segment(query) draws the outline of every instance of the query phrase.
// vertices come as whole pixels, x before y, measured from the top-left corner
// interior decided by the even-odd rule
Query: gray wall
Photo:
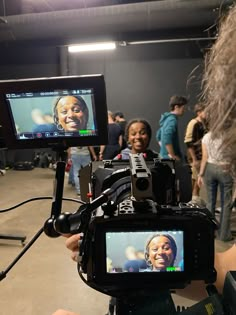
[[[199,48],[191,43],[168,43],[166,44],[159,44],[139,45],[124,47],[119,47],[116,51],[97,54],[95,58],[94,54],[70,54],[67,58],[68,62],[67,73],[77,75],[83,74],[104,73],[106,82],[108,108],[112,111],[121,110],[125,115],[127,119],[138,117],[146,118],[151,124],[153,131],[153,137],[150,145],[153,149],[158,150],[157,144],[155,140],[155,133],[159,125],[158,123],[162,112],[169,111],[168,101],[173,94],[186,95],[189,99],[189,106],[191,110],[197,100],[200,89],[200,66],[202,62],[202,57]],[[186,125],[193,114],[189,110],[180,121],[180,138],[183,139]],[[185,150],[183,143],[181,148]]]
[[[202,54],[200,48],[197,43],[189,42],[183,42],[181,43],[149,44],[150,45],[136,45],[124,47],[120,47],[116,50],[111,52],[107,52],[80,54],[68,54],[65,47],[58,47],[52,44],[38,43],[30,44],[13,44],[0,47],[0,79],[55,76],[60,75],[73,75],[103,73],[106,81],[108,108],[113,111],[119,110],[123,111],[128,120],[135,117],[140,117],[145,118],[150,122],[153,129],[153,136],[150,147],[158,151],[158,147],[155,140],[155,132],[158,127],[158,123],[161,113],[169,110],[168,103],[170,96],[174,94],[182,94],[188,96],[190,101],[189,104],[191,108],[198,99],[198,95],[200,91],[200,85]],[[184,132],[187,123],[193,114],[189,110],[180,121],[180,138],[183,139]],[[185,149],[184,144],[182,144],[183,151]],[[193,73],[191,72],[197,68]]]

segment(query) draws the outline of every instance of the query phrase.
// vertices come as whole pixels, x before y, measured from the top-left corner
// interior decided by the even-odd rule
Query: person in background
[[[121,127],[123,140],[122,141],[122,148],[120,149],[124,149],[128,146],[127,145],[125,137],[125,133],[127,122],[125,118],[124,119],[124,114],[122,112],[118,111],[114,113],[113,117],[116,123],[118,123],[120,126]]]
[[[202,154],[201,141],[203,137],[206,132],[205,115],[204,110],[204,105],[200,103],[195,105],[194,110],[196,117],[190,120],[187,126],[184,141],[187,147],[187,151],[188,161],[190,163],[192,170],[192,198],[191,203],[201,205],[206,204],[200,197],[200,188],[197,181],[200,168],[201,158],[202,160]]]
[[[141,257],[142,253],[141,251],[137,251],[134,246],[127,246],[126,250],[125,248],[125,253],[127,260],[124,265],[124,270],[128,272],[138,272],[147,268],[146,260],[142,256]]]
[[[213,139],[211,131],[209,132],[202,138],[202,159],[200,169],[198,176],[198,183],[199,187],[204,183],[206,187],[207,193],[208,203],[207,208],[211,211],[213,216],[215,215],[218,187],[219,185],[220,191],[220,202],[221,206],[220,221],[220,228],[217,232],[220,240],[225,242],[233,240],[232,234],[230,228],[230,224],[232,208],[233,179],[232,175],[230,171],[230,163],[225,157],[224,159],[224,154],[221,150],[222,144],[222,138]]]
[[[56,101],[53,109],[53,113],[54,121],[59,131],[67,131],[74,132],[85,129],[87,128],[88,118],[89,114],[87,104],[81,96],[72,96],[68,95],[68,96],[59,97]]]
[[[119,155],[115,157],[116,161],[117,159],[128,160],[129,158],[129,154],[132,153],[134,154],[139,153],[144,153],[147,160],[151,160],[158,157],[158,154],[149,149],[148,148],[149,145],[151,140],[152,132],[150,124],[145,120],[143,119],[137,118],[131,120],[127,123],[125,135],[128,146],[128,147],[121,151]]]
[[[34,109],[32,109],[31,114],[32,119],[34,123],[34,125],[32,129],[32,132],[53,132],[57,130],[56,126],[54,123],[52,115],[51,115],[47,113],[43,113],[40,109],[36,108]]]
[[[165,159],[171,158],[176,160],[180,160],[183,158],[182,155],[179,142],[178,123],[178,117],[183,116],[185,110],[185,106],[188,101],[184,96],[173,95],[170,99],[169,104],[170,108],[170,112],[167,112],[161,115],[161,118],[159,122],[160,126],[156,133],[156,139],[160,147],[160,156]]]
[[[99,156],[99,160],[110,160],[114,158],[120,151],[122,146],[122,131],[120,126],[114,121],[112,112],[108,110],[108,141],[107,145],[101,145],[100,148]]]
[[[97,159],[94,149],[92,146],[86,147],[72,147],[68,149],[68,159],[72,161],[73,180],[72,183],[74,183],[77,194],[78,195],[80,195],[80,187],[79,174],[79,170],[87,165],[91,162],[91,155],[93,160]]]

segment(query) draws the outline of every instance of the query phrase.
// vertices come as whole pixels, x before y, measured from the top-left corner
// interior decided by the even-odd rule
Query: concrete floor
[[[71,260],[69,252],[65,247],[65,239],[61,237],[55,239],[51,239],[43,234],[0,283],[1,296],[0,301],[0,315],[51,315],[57,308],[62,308],[77,312],[81,315],[104,315],[107,311],[109,297],[98,292],[86,286],[78,276],[76,264]],[[0,208],[3,209],[13,206],[29,198],[44,196],[52,196],[53,188],[53,183],[55,172],[49,169],[37,168],[31,171],[17,171],[11,170],[7,171],[6,176],[0,176]],[[26,244],[43,225],[46,219],[50,216],[51,208],[51,200],[40,200],[28,203],[19,207],[12,211],[1,214],[1,234],[16,234],[27,235]],[[20,252],[22,247],[19,241],[0,240],[0,271],[5,269]],[[72,198],[76,198],[75,190],[67,184],[67,179],[65,179],[64,192],[64,197]],[[63,201],[63,212],[67,211],[72,212],[79,208],[77,203]],[[174,300],[177,305],[183,305],[188,306],[192,305],[194,301],[174,296]],[[231,246],[232,244],[216,241],[216,249],[221,251]],[[236,214],[231,220],[236,227]]]

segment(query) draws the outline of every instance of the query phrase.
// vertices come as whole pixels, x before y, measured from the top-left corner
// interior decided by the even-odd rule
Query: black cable
[[[0,213],[2,213],[10,211],[25,204],[29,202],[40,200],[49,200],[54,198],[50,196],[46,196],[44,197],[37,197],[26,200],[9,208],[4,209],[0,209]],[[66,201],[70,201],[82,204],[86,204],[85,203],[84,201],[72,198],[62,198],[62,200]]]

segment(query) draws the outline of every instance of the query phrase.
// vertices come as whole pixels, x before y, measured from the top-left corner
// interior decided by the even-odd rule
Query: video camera
[[[83,232],[84,236],[81,245],[81,261],[79,267],[83,272],[87,273],[88,282],[100,289],[104,289],[110,294],[116,291],[128,290],[158,289],[170,289],[183,288],[193,280],[203,280],[210,284],[215,281],[216,274],[214,268],[214,233],[216,226],[214,219],[207,209],[193,208],[184,204],[180,206],[160,205],[153,201],[152,175],[146,164],[143,154],[130,154],[130,168],[121,169],[113,173],[109,178],[110,183],[113,183],[110,177],[115,176],[115,182],[88,206],[82,206],[79,212],[82,217],[84,211],[91,214],[84,230],[82,222],[78,231],[71,232]],[[129,272],[124,267],[126,261],[125,250],[129,245],[142,250],[145,256],[147,249],[146,243],[152,235],[169,235],[174,239],[176,246],[175,261],[173,265],[161,269],[148,267],[144,270],[140,269],[136,272]],[[127,187],[131,177],[131,186],[130,197],[127,198]],[[92,211],[94,203],[97,208]],[[123,192],[126,198],[121,198]]]

